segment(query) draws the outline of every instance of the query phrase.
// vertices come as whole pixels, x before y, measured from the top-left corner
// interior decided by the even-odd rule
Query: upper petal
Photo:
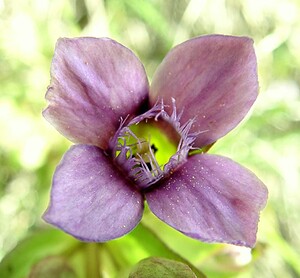
[[[253,47],[253,42],[250,38],[218,35],[210,35],[196,38],[185,42],[172,49],[155,72],[150,89],[150,101],[152,105],[161,97],[171,108],[171,97],[175,99],[177,108],[179,112],[183,111],[182,120],[183,123],[194,117],[195,121],[191,131],[199,133],[198,137],[195,142],[195,146],[202,147],[212,143],[227,133],[239,123],[244,117],[257,97],[258,91],[257,71],[256,58]]]
[[[253,247],[255,243],[260,210],[265,206],[267,197],[267,190],[263,183],[251,172],[238,164],[227,158],[219,156],[204,154],[192,156],[185,164],[158,187],[146,194],[146,198],[152,212],[165,222],[176,229],[189,236],[195,238],[208,242],[222,242]]]
[[[43,217],[47,222],[60,228],[77,238],[86,241],[93,241],[102,242],[122,236],[132,230],[139,222],[142,216],[143,208],[143,197],[114,167],[109,160],[100,149],[94,146],[78,145],[70,148],[63,158],[54,175],[50,204]]]
[[[103,149],[107,148],[108,140],[114,133],[119,126],[119,121],[120,117],[125,117],[129,114],[135,117],[143,102],[148,98],[148,83],[144,68],[140,61],[130,50],[118,43],[112,40],[104,38],[76,38],[72,39],[62,38],[58,40],[51,68],[51,82],[46,95],[49,105],[43,113],[45,117],[56,129],[73,142],[96,145]]]

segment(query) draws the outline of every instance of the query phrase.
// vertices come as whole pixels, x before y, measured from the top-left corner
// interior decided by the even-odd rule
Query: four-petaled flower
[[[207,154],[204,150],[235,127],[244,117],[257,97],[258,87],[256,61],[252,40],[248,38],[218,35],[210,35],[192,39],[173,48],[158,67],[149,86],[145,71],[139,60],[130,50],[113,40],[104,38],[90,38],[58,39],[51,68],[51,82],[46,95],[49,105],[43,112],[44,117],[61,133],[76,144],[69,149],[56,169],[53,179],[50,204],[43,217],[48,222],[81,240],[104,242],[121,236],[131,231],[141,220],[145,199],[154,214],[169,225],[188,236],[208,242],[222,242],[253,247],[255,243],[259,213],[266,203],[267,190],[263,183],[251,172],[229,159],[221,156]],[[142,133],[148,125],[161,130],[177,148],[163,166],[157,159],[157,155],[164,151],[151,144],[151,131],[148,137]]]

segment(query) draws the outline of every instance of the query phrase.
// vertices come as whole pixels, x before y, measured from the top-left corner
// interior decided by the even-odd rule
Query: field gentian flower
[[[235,127],[244,117],[257,97],[258,87],[255,55],[252,40],[248,38],[218,35],[211,35],[192,39],[173,48],[158,67],[149,86],[144,68],[139,60],[130,50],[113,40],[104,38],[90,38],[58,39],[51,68],[51,82],[46,95],[49,104],[42,115],[62,134],[76,144],[67,151],[54,173],[50,204],[44,215],[46,221],[81,240],[103,242],[119,237],[129,232],[141,221],[145,199],[151,211],[164,222],[188,236],[208,242],[222,242],[252,247],[255,243],[260,210],[265,206],[267,195],[266,187],[254,174],[228,158],[207,154],[204,150]],[[163,165],[156,159],[164,150],[152,143],[151,132],[146,133],[148,127],[157,129],[177,148]]]

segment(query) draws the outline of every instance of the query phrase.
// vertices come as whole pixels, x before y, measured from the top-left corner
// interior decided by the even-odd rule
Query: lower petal
[[[207,242],[221,242],[252,247],[255,245],[256,239],[257,225],[259,220],[259,213],[265,206],[268,192],[265,186],[253,173],[227,158],[219,156],[204,154],[200,154],[189,158],[185,164],[159,186],[146,193],[146,199],[152,212],[156,215],[163,221],[188,236]]]
[[[97,147],[85,145],[77,145],[70,148],[58,166],[54,175],[50,204],[43,217],[48,222],[81,240],[102,242],[119,237],[131,231],[139,222],[142,216],[143,208],[143,197],[122,175],[113,165],[101,150]]]

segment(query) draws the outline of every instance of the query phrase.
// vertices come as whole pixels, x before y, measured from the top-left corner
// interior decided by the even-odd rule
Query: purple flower
[[[129,49],[110,39],[83,38],[59,39],[56,47],[51,69],[51,82],[46,95],[49,105],[43,113],[44,117],[61,133],[76,144],[69,149],[56,169],[53,179],[50,204],[44,215],[45,220],[81,240],[104,242],[121,236],[131,231],[141,220],[145,199],[154,214],[169,225],[188,236],[208,242],[221,242],[254,247],[260,210],[266,205],[267,188],[253,173],[227,158],[202,152],[236,126],[244,117],[257,97],[258,87],[255,56],[252,39],[242,37],[211,35],[192,39],[181,44],[172,49],[155,72],[150,88],[143,66],[138,59]],[[150,127],[159,129],[178,148],[162,166],[156,158],[164,149],[158,149],[144,130]]]

